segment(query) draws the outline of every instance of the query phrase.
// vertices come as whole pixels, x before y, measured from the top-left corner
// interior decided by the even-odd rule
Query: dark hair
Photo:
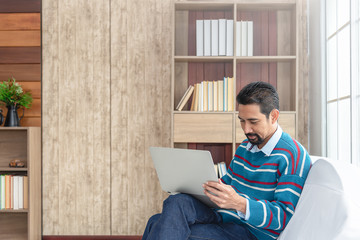
[[[275,88],[271,84],[264,82],[252,82],[244,87],[239,93],[236,98],[238,103],[243,105],[254,104],[259,104],[261,113],[265,114],[268,119],[272,110],[275,109],[279,110],[279,97],[277,92]]]

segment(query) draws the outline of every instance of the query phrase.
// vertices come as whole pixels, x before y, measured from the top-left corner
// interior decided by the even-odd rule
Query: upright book
[[[182,98],[178,104],[176,108],[176,110],[181,111],[190,98],[192,93],[193,93],[194,87],[190,85],[186,91]]]
[[[204,56],[204,20],[196,20],[196,56]]]
[[[213,19],[211,21],[211,56],[219,56],[219,20]]]
[[[234,30],[233,31],[234,25],[234,21],[232,20],[226,20],[226,56],[233,56],[233,40],[234,34],[233,36]]]

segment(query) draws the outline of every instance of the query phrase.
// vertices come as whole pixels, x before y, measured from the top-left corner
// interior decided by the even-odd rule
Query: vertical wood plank
[[[133,79],[133,75],[129,80],[127,67],[128,61],[128,30],[127,26],[128,22],[128,4],[126,0],[116,1],[111,0],[111,5],[110,9],[111,13],[111,41],[110,45],[111,51],[111,107],[111,135],[111,230],[113,235],[129,234],[129,224],[128,220],[129,212],[129,187],[135,185],[128,178],[129,145],[128,141],[129,109],[128,111],[129,101],[129,81]]]
[[[75,26],[75,52],[76,76],[77,81],[72,81],[74,88],[72,93],[75,97],[75,110],[73,118],[76,127],[74,130],[76,138],[75,141],[75,154],[76,158],[72,165],[76,170],[76,174],[74,192],[76,201],[75,206],[74,218],[72,219],[73,231],[77,234],[89,235],[94,234],[93,210],[94,193],[93,189],[95,180],[92,171],[95,163],[93,154],[94,142],[94,129],[93,122],[94,114],[98,109],[94,109],[94,100],[92,96],[94,89],[94,81],[93,76],[94,72],[93,65],[93,34],[94,28],[92,20],[93,11],[92,6],[93,1],[80,0],[76,0],[75,11],[76,11]],[[102,89],[97,87],[98,92]]]
[[[143,227],[143,216],[138,214],[146,212],[144,201],[145,197],[145,158],[145,136],[147,116],[146,106],[144,99],[146,96],[145,86],[146,82],[151,80],[146,78],[145,69],[145,58],[146,32],[148,27],[146,21],[147,9],[150,7],[148,1],[128,1],[128,22],[127,26],[128,38],[128,63],[127,61],[128,71],[127,78],[132,80],[128,82],[128,89],[133,92],[129,94],[129,113],[128,140],[129,147],[128,166],[128,178],[130,183],[136,183],[129,188],[128,221],[129,221],[128,232],[134,232]]]
[[[92,149],[94,157],[94,162],[92,168],[92,176],[94,182],[93,218],[94,234],[111,235],[111,188],[111,168],[110,155],[111,141],[110,137],[111,133],[110,122],[111,124],[110,111],[111,107],[110,84],[110,0],[102,0],[100,1],[93,1],[93,24],[94,28],[93,39],[94,53],[93,66],[94,70],[93,79],[93,91],[94,107],[95,111],[92,123],[94,127],[94,144]]]
[[[59,111],[57,115],[59,119],[59,159],[61,160],[59,163],[59,193],[58,197],[61,198],[59,202],[59,219],[60,233],[70,234],[77,234],[77,224],[75,224],[76,215],[77,197],[76,190],[77,168],[79,159],[76,152],[77,140],[76,131],[73,130],[78,127],[76,124],[76,111],[78,106],[76,102],[77,88],[77,81],[83,81],[77,76],[76,55],[76,16],[78,12],[77,7],[77,1],[72,0],[60,1],[58,10],[59,16],[59,96]]]
[[[149,3],[149,7],[147,14],[146,21],[148,25],[146,32],[145,59],[145,86],[146,96],[145,101],[147,106],[146,111],[147,118],[145,127],[148,132],[145,136],[145,183],[144,187],[145,195],[145,207],[144,216],[142,220],[141,228],[136,230],[140,235],[143,231],[143,229],[149,217],[160,211],[159,204],[161,207],[161,197],[162,192],[150,154],[149,149],[150,146],[161,146],[162,122],[158,120],[162,118],[162,87],[157,80],[160,79],[162,66],[161,65],[162,58],[161,54],[162,42],[162,6],[160,0],[151,0]]]
[[[59,69],[59,34],[58,30],[59,24],[58,17],[58,0],[42,0],[43,12],[42,33],[43,57],[43,79],[42,83],[43,109],[47,109],[43,115],[42,134],[43,172],[43,227],[43,235],[49,235],[51,234],[56,235],[60,233],[59,208],[60,197],[59,186],[59,152],[60,148],[59,139]]]
[[[297,96],[298,94],[297,104],[298,116],[297,114],[298,130],[297,134],[299,142],[306,148],[308,147],[308,137],[309,131],[308,116],[309,112],[308,108],[309,98],[308,94],[309,92],[309,79],[308,74],[309,70],[308,61],[308,48],[307,13],[307,1],[303,0],[297,0],[297,14],[296,18],[297,20],[296,24],[297,28],[297,48],[298,66],[297,64],[298,73]]]
[[[166,47],[161,47],[161,73],[160,77],[161,87],[161,101],[162,105],[161,130],[161,142],[162,146],[167,147],[171,147],[171,115],[172,111],[171,100],[171,82],[172,56],[172,46],[174,39],[173,31],[174,21],[174,0],[168,0],[164,1],[160,1],[162,4],[162,45]],[[158,203],[157,209],[160,211],[162,208],[162,201],[169,195],[163,191],[162,194],[159,194],[160,201]]]

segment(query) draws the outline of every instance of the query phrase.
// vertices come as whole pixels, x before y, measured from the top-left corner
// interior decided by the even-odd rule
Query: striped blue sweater
[[[222,216],[224,222],[233,222],[246,225],[251,232],[260,240],[268,240],[276,239],[289,221],[293,214],[301,193],[302,189],[311,166],[311,161],[309,155],[302,145],[290,137],[287,133],[283,132],[280,139],[271,154],[267,157],[262,151],[253,153],[246,150],[247,140],[241,143],[237,150],[228,170],[228,174],[223,177],[222,181],[227,184],[232,186],[240,195],[248,199],[250,213],[250,217],[247,221],[239,217],[235,211],[223,210],[224,209],[217,210]]]

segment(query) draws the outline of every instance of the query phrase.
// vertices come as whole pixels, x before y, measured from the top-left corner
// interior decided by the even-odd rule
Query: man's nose
[[[244,123],[244,128],[243,129],[245,134],[248,134],[253,132],[252,127],[251,128],[250,124]]]

